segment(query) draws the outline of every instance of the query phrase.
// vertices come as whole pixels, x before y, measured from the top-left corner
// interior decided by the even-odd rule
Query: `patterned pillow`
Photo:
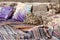
[[[32,24],[39,25],[43,23],[42,16],[33,15],[35,14],[33,13],[29,12],[31,13],[26,13],[25,20],[24,18],[24,23],[28,24]]]

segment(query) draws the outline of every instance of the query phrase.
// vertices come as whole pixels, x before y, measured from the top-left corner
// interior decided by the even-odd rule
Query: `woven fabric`
[[[34,40],[41,40],[42,39],[48,40],[48,37],[53,36],[49,34],[49,32],[47,33],[47,30],[46,29],[44,30],[44,28],[41,28],[41,26],[37,26],[33,28],[26,31],[23,30],[19,30],[19,29],[14,29],[7,25],[0,25],[0,33],[1,33],[1,38],[0,39],[3,38],[4,40],[9,40],[10,39],[10,40],[20,40],[21,39],[21,40],[27,39],[27,40],[31,40],[34,39]],[[48,33],[48,36],[47,36]],[[45,30],[46,30],[46,31]]]

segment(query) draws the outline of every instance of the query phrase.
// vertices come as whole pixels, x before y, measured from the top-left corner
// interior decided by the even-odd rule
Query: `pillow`
[[[25,11],[23,11],[19,10],[16,14],[13,15],[12,19],[22,22],[23,22],[25,15]]]
[[[25,20],[24,18],[24,23],[29,24],[38,25],[43,24],[43,21],[41,16],[34,15],[34,13],[29,12],[31,13],[26,13]]]
[[[32,5],[30,4],[26,4],[25,7],[25,11],[27,12],[31,12]]]
[[[17,5],[15,13],[13,15],[12,19],[19,20],[21,22],[23,22],[25,17],[26,12],[29,12],[31,10],[30,5],[25,5],[27,4],[19,3],[21,4]]]
[[[12,12],[12,7],[10,6],[3,6],[5,7],[0,7],[0,18],[8,19],[11,15],[12,14],[11,10]]]

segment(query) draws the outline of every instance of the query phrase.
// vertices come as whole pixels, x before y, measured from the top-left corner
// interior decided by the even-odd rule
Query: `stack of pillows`
[[[39,24],[37,25],[42,24],[43,24],[42,16],[40,14],[38,17],[38,15],[40,12],[36,15],[35,14],[33,11],[34,7],[33,9],[34,6],[32,4],[28,4],[27,2],[27,4],[23,3],[14,3],[8,4],[10,3],[6,4],[7,3],[3,4],[0,4],[0,21],[2,19],[6,20],[10,20],[11,22],[10,18],[11,19],[14,21],[22,22],[28,24]],[[2,5],[2,6],[1,7],[1,5]]]
[[[19,4],[15,3],[18,4],[16,6],[14,5],[14,7],[12,6],[11,6],[13,3],[9,5],[8,5],[5,3],[1,3],[0,6],[0,19],[7,19],[12,18],[10,19],[22,21],[24,20],[24,17],[26,12],[30,12],[31,10],[32,5],[30,5],[22,3],[17,3]],[[13,9],[14,10],[14,14],[13,11]],[[15,7],[15,11],[14,8]]]

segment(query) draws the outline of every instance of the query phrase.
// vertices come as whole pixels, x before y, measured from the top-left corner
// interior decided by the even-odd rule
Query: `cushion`
[[[15,13],[13,15],[12,19],[19,20],[21,22],[23,22],[25,17],[26,12],[30,12],[31,8],[31,6],[26,4],[21,3],[17,5]]]
[[[21,11],[21,10],[16,13],[18,14],[13,15],[13,18],[12,19],[22,22],[23,22],[25,14],[25,11]]]
[[[27,12],[31,12],[32,5],[30,4],[26,4],[25,7],[25,11]]]
[[[13,13],[11,12],[13,8],[9,6],[3,6],[5,7],[0,7],[0,18],[8,19],[11,15]]]
[[[43,21],[41,16],[34,15],[34,14],[30,12],[31,13],[26,13],[26,14],[25,18],[24,23],[29,24],[33,24],[38,25],[42,24],[42,20]]]

